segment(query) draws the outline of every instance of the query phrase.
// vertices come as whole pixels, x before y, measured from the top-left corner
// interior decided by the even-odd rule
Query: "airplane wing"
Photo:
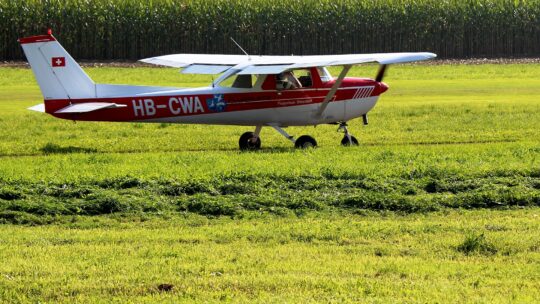
[[[436,54],[425,52],[419,52],[415,53],[386,53],[364,54],[340,55],[300,56],[262,56],[228,55],[188,54],[177,54],[154,57],[140,60],[142,62],[185,69],[181,73],[208,74],[217,74],[222,73],[233,67],[240,70],[237,74],[277,74],[292,69],[313,67],[354,65],[375,62],[384,65],[398,63],[402,63],[425,60],[435,58]]]

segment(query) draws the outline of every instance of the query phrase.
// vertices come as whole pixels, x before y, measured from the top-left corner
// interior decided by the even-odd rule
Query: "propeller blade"
[[[381,82],[383,80],[385,72],[386,72],[387,66],[386,64],[382,64],[378,72],[375,80],[378,82]]]

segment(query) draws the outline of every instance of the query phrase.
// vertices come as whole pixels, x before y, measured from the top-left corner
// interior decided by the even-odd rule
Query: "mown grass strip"
[[[445,176],[433,176],[390,178],[376,178],[360,175],[327,173],[319,176],[256,175],[246,174],[220,175],[207,179],[182,181],[170,179],[141,179],[129,176],[88,182],[62,183],[0,182],[0,218],[2,222],[36,224],[53,222],[56,216],[103,215],[116,213],[127,214],[154,214],[187,212],[209,216],[222,216],[241,217],[251,212],[284,215],[302,214],[307,211],[325,211],[338,210],[355,213],[367,211],[410,213],[437,211],[446,208],[463,208],[467,209],[486,208],[506,208],[540,206],[540,176],[499,176],[492,174],[481,177]]]

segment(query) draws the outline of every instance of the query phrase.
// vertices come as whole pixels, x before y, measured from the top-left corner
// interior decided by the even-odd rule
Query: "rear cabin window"
[[[240,75],[236,74],[238,75],[233,75],[231,76],[219,83],[219,86],[223,87],[238,88],[253,88],[255,85],[257,81],[258,75],[250,75],[252,74],[244,75]]]

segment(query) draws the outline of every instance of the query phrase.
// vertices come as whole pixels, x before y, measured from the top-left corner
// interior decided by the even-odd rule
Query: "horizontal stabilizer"
[[[31,110],[33,111],[45,113],[45,106],[42,102],[42,104],[39,104],[28,108],[26,109]]]
[[[114,103],[96,102],[89,102],[87,103],[80,103],[71,105],[61,109],[55,112],[56,113],[62,114],[67,113],[85,113],[99,110],[103,109],[118,108],[127,107],[127,105],[118,104]]]

